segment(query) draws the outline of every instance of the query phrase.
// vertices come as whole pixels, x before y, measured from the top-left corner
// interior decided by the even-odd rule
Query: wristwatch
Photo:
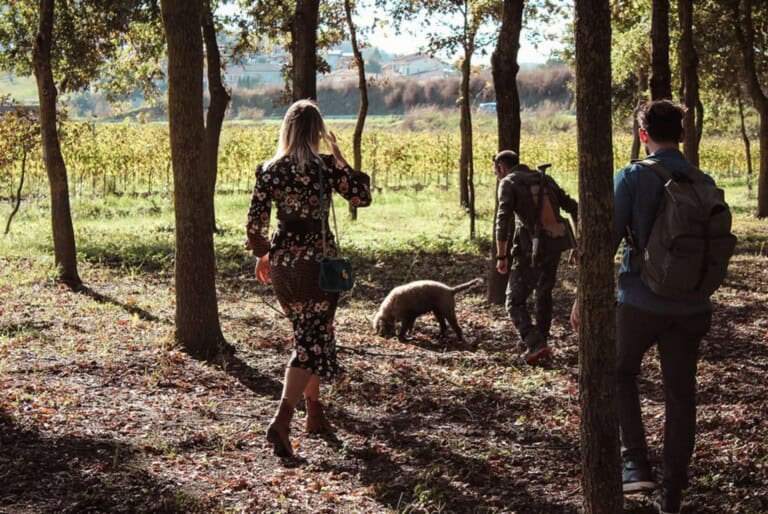
[[[505,255],[497,255],[496,258],[497,261],[505,260],[508,257]]]

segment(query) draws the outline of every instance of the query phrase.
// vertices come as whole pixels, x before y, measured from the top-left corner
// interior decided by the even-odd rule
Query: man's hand
[[[498,273],[502,275],[507,274],[508,270],[508,263],[506,258],[504,259],[497,260],[496,265],[496,269]]]
[[[570,319],[571,325],[574,331],[578,331],[580,319],[579,318],[579,314],[578,299],[576,299],[573,304],[570,315]]]
[[[271,271],[271,267],[269,261],[269,255],[265,253],[257,262],[255,270],[255,274],[257,279],[263,283],[267,284],[270,280]]]
[[[578,266],[579,264],[579,255],[577,249],[570,249],[570,253],[568,259],[569,264],[572,264]]]

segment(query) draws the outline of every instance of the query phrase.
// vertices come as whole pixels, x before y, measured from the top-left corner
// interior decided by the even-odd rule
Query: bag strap
[[[339,234],[333,201],[332,190],[329,199],[334,225],[334,229],[337,249],[340,255],[340,241],[338,235]],[[320,202],[321,208],[324,212],[324,190],[323,169],[324,165],[321,161],[319,169],[320,195]],[[323,218],[321,233],[323,249],[323,257],[327,259],[326,226],[326,220]]]
[[[652,159],[643,159],[645,160],[635,161],[636,164],[640,164],[653,170],[666,183],[670,181],[675,181],[674,177],[668,169],[659,162]],[[691,165],[690,166],[691,173],[688,178],[694,183],[701,182],[703,177],[703,172],[695,166]]]

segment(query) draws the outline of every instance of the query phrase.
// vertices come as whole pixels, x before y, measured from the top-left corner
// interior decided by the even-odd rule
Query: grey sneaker
[[[622,476],[623,482],[623,493],[628,494],[646,491],[652,491],[657,488],[657,484],[653,480],[651,470],[649,465],[646,461],[630,460],[625,462]]]
[[[654,499],[654,505],[657,507],[660,514],[679,514],[681,511],[682,495],[681,491],[664,488],[662,488],[657,493]]]

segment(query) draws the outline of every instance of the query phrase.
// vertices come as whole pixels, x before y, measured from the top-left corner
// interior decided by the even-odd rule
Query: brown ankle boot
[[[293,457],[293,453],[289,438],[290,424],[294,413],[294,409],[286,400],[282,400],[276,414],[268,427],[266,435],[269,442],[273,444],[273,448],[274,454],[280,457]]]
[[[335,429],[326,418],[324,413],[323,404],[318,400],[306,399],[306,407],[307,411],[306,422],[306,432],[313,434],[325,434],[334,433]]]

